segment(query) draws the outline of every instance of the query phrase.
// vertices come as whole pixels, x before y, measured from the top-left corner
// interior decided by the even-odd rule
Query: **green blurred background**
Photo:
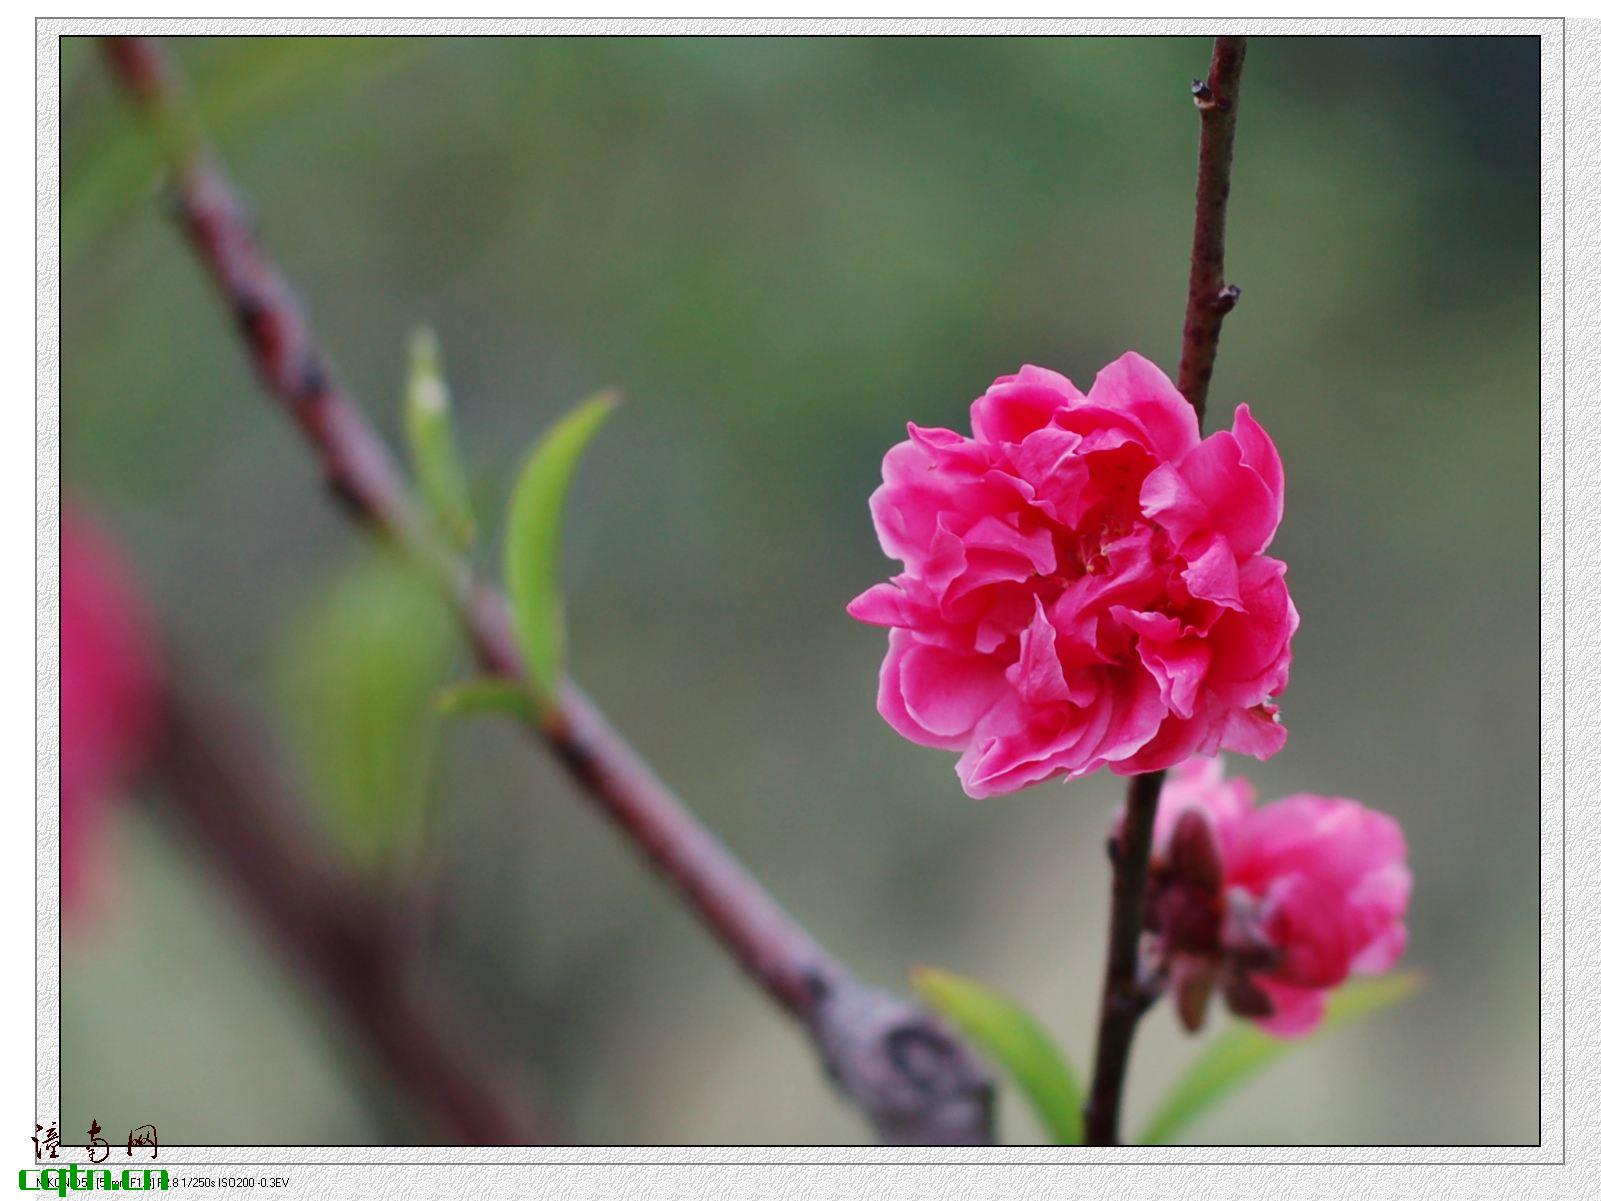
[[[845,601],[887,573],[866,515],[880,457],[909,421],[958,426],[991,377],[1033,361],[1088,384],[1100,366],[1130,347],[1174,368],[1187,273],[1196,132],[1187,86],[1209,56],[1206,39],[239,39],[175,42],[198,104],[345,378],[386,433],[398,435],[405,337],[422,320],[439,329],[494,566],[501,502],[527,442],[584,394],[616,384],[629,400],[585,461],[570,517],[566,558],[575,672],[638,746],[806,924],[871,979],[897,987],[919,961],[978,976],[1026,1002],[1086,1064],[1105,915],[1104,835],[1120,782],[1107,775],[980,804],[960,794],[950,755],[905,744],[873,712],[883,633],[848,620]],[[1420,999],[1299,1050],[1196,1126],[1195,1141],[1249,1143],[1509,1143],[1537,1141],[1537,41],[1529,38],[1258,38],[1250,47],[1229,225],[1229,273],[1245,297],[1224,331],[1212,424],[1246,400],[1279,442],[1290,480],[1280,554],[1302,615],[1281,756],[1244,767],[1267,798],[1302,789],[1353,796],[1399,816],[1417,877],[1407,962],[1432,978]],[[359,638],[371,573],[284,419],[263,405],[225,316],[164,215],[153,162],[87,42],[63,43],[62,446],[65,485],[93,500],[131,549],[177,654],[266,725],[309,795],[340,800],[318,725],[344,701],[319,656]],[[590,1143],[851,1143],[867,1133],[831,1093],[794,1028],[751,988],[538,750],[497,722],[435,729],[426,785],[431,857],[443,866],[448,905],[429,955],[470,1012],[470,1036],[533,1074],[576,1141]],[[152,1121],[168,1143],[371,1143],[423,1138],[207,871],[138,805],[121,811],[112,895],[64,944],[62,1131]],[[1164,1007],[1143,1026],[1130,1085],[1136,1119],[1194,1050]],[[442,628],[426,644],[431,687],[465,670]],[[1039,1130],[1008,1095],[1004,1137],[1036,1142]]]

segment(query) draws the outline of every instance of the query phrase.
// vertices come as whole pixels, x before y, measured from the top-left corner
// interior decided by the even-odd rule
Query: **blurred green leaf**
[[[1139,1140],[1144,1145],[1170,1144],[1174,1135],[1244,1081],[1308,1039],[1280,1039],[1249,1024],[1239,1022],[1212,1041],[1172,1091]],[[1331,997],[1319,1035],[1366,1014],[1398,1003],[1418,993],[1426,979],[1422,972],[1406,972],[1348,984]]]
[[[466,681],[447,687],[435,696],[435,709],[444,716],[465,716],[486,713],[504,713],[528,720],[535,715],[533,703],[526,689],[517,683],[502,679],[480,678]]]
[[[290,734],[335,836],[358,862],[372,868],[388,862],[414,846],[421,832],[437,718],[432,698],[448,672],[454,638],[450,613],[429,579],[411,563],[384,552],[369,551],[347,568],[291,622],[284,645],[284,695]]]
[[[202,67],[190,81],[195,112],[210,137],[217,140],[245,133],[292,108],[308,105],[369,81],[381,69],[402,63],[425,40],[394,38],[260,37],[210,40],[222,50],[211,59],[196,62],[186,50],[166,45],[184,67]],[[149,203],[148,179],[163,168],[155,145],[126,114],[112,109],[86,131],[81,148],[63,161],[60,225],[63,270],[68,269],[98,239],[112,230],[119,215]]]
[[[1082,1093],[1070,1067],[1049,1036],[1027,1012],[1011,1000],[970,979],[939,969],[921,966],[912,972],[913,983],[918,992],[1007,1071],[1023,1092],[1057,1144],[1074,1146],[1082,1142]]]
[[[472,548],[475,528],[466,478],[457,444],[448,388],[444,377],[437,337],[431,329],[421,328],[414,332],[410,341],[408,370],[404,398],[405,424],[411,458],[423,498],[443,533],[462,551]]]
[[[509,506],[504,571],[519,638],[534,694],[542,699],[551,695],[561,674],[565,649],[564,618],[559,576],[559,552],[566,497],[578,460],[595,433],[619,401],[616,393],[605,392],[583,402],[559,422],[535,445],[515,486]]]

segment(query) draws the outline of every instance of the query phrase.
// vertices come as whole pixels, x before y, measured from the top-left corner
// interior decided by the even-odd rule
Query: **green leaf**
[[[443,374],[437,338],[431,329],[420,328],[412,335],[409,352],[409,365],[404,397],[405,425],[413,466],[426,503],[443,533],[461,550],[471,549],[474,537],[474,523],[468,489],[454,430],[449,393]]]
[[[1076,1145],[1082,1142],[1082,1093],[1072,1070],[1047,1033],[1015,1002],[966,977],[924,966],[912,972],[913,985],[928,1003],[941,1012],[1012,1076],[1057,1144]]]
[[[380,867],[416,848],[422,832],[437,720],[432,701],[449,670],[456,638],[450,614],[433,581],[412,563],[387,552],[367,551],[310,599],[289,624],[283,642],[280,686],[290,747],[308,778],[329,830],[355,861],[369,868]]]
[[[535,445],[515,486],[509,506],[504,571],[519,640],[536,699],[552,697],[562,671],[565,648],[565,629],[559,577],[559,551],[566,496],[578,461],[595,432],[618,403],[617,394],[608,392],[587,399],[560,421]]]
[[[1244,1081],[1308,1039],[1280,1039],[1262,1031],[1252,1024],[1238,1023],[1213,1040],[1170,1093],[1166,1101],[1139,1139],[1144,1145],[1170,1144],[1174,1135]],[[1347,985],[1330,998],[1319,1035],[1364,1015],[1396,1004],[1416,994],[1426,982],[1422,972],[1405,972]]]
[[[517,682],[503,679],[479,678],[462,682],[443,689],[435,697],[435,710],[445,716],[465,716],[486,713],[505,713],[523,719],[532,719],[535,715],[534,705],[528,691]]]

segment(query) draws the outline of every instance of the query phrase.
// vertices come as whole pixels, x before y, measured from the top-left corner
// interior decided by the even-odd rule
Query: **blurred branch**
[[[937,1018],[908,1000],[867,986],[814,941],[644,763],[574,684],[565,684],[558,703],[533,726],[575,780],[673,886],[751,978],[806,1028],[828,1073],[889,1143],[983,1144],[991,1140],[991,1084],[975,1056]],[[420,522],[392,458],[313,342],[300,308],[280,273],[258,243],[245,206],[190,120],[177,78],[157,45],[146,38],[108,38],[108,60],[130,96],[161,136],[173,165],[178,216],[190,243],[235,315],[259,378],[295,421],[319,458],[332,490],[362,523],[420,553],[444,573],[481,666],[487,674],[520,681],[525,672],[505,602],[498,592],[474,580],[461,560],[442,551]]]
[[[1121,830],[1111,846],[1113,880],[1107,956],[1097,1032],[1094,1074],[1084,1111],[1085,1141],[1092,1146],[1117,1144],[1122,1095],[1135,1029],[1153,999],[1140,975],[1139,948],[1152,837],[1164,771],[1134,776],[1129,783]],[[1239,288],[1224,285],[1224,234],[1239,91],[1246,47],[1244,37],[1216,37],[1208,77],[1194,82],[1192,91],[1201,126],[1191,267],[1178,386],[1202,422],[1223,319],[1239,300]]]
[[[272,764],[241,725],[225,717],[215,697],[192,698],[169,686],[152,765],[164,810],[181,836],[194,840],[286,953],[303,967],[437,1134],[461,1144],[521,1145],[554,1142],[554,1126],[513,1092],[496,1062],[459,1033],[465,1027],[440,999],[428,994],[413,970],[418,941],[404,923],[409,909],[379,895],[373,882],[334,861],[307,828],[275,777]]]

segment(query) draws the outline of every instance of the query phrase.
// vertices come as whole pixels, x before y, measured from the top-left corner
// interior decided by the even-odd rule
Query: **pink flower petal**
[[[1214,535],[1204,542],[1205,549],[1198,555],[1191,556],[1189,564],[1180,574],[1192,596],[1241,612],[1246,610],[1240,595],[1239,567],[1227,540],[1220,535]]]
[[[1021,442],[1026,436],[1047,424],[1058,410],[1082,399],[1082,394],[1066,377],[1044,368],[1025,366],[1014,376],[1001,376],[971,407],[972,424],[977,438],[994,444]]]
[[[1283,515],[1285,480],[1282,463],[1276,447],[1264,430],[1253,418],[1247,405],[1241,403],[1236,410],[1232,432],[1241,449],[1241,462],[1255,472],[1267,487],[1272,506],[1273,527],[1276,528]]]
[[[1066,680],[1056,649],[1056,632],[1047,617],[1043,606],[1036,597],[1034,619],[1021,638],[1019,658],[1014,666],[1008,670],[1008,678],[1023,699],[1031,704],[1071,701],[1075,693]]]
[[[1261,553],[1283,514],[1284,470],[1271,440],[1242,406],[1232,429],[1201,440],[1193,411],[1158,368],[1130,353],[1101,371],[1087,397],[1058,373],[1030,366],[997,380],[972,406],[973,435],[909,424],[907,440],[889,449],[870,507],[881,545],[905,570],[850,603],[851,616],[910,637],[892,640],[879,692],[885,719],[915,741],[960,752],[957,774],[972,795],[993,795],[1052,778],[1073,779],[1105,766],[1120,774],[1163,769],[1224,746],[1265,757],[1284,743],[1271,703],[1287,682],[1297,616],[1284,584],[1283,565]]]
[[[868,624],[890,627],[911,625],[915,617],[908,612],[908,598],[901,588],[892,582],[883,582],[874,585],[849,603],[846,612],[856,619]]]
[[[1165,643],[1147,639],[1139,639],[1138,648],[1140,659],[1158,685],[1160,698],[1171,712],[1185,719],[1193,717],[1203,680],[1210,662],[1210,652],[1203,642],[1187,641]]]
[[[897,629],[890,632],[889,649],[880,670],[877,704],[879,713],[890,726],[908,740],[920,745],[950,750],[960,750],[968,743],[965,733],[954,736],[936,734],[913,718],[906,705],[902,677],[903,664],[909,650],[918,644],[909,632]]]
[[[1322,1022],[1326,1007],[1325,993],[1321,990],[1296,988],[1279,984],[1264,976],[1257,976],[1254,981],[1269,998],[1275,1008],[1272,1016],[1258,1021],[1258,1025],[1267,1032],[1281,1038],[1299,1037],[1312,1033]]]
[[[1142,356],[1129,351],[1097,374],[1088,397],[1091,403],[1121,410],[1134,419],[1145,432],[1151,445],[1161,458],[1176,460],[1193,448],[1199,440],[1198,424],[1194,410],[1162,371]]]
[[[1251,710],[1230,710],[1225,717],[1219,745],[1222,749],[1250,756],[1263,761],[1276,755],[1283,747],[1287,739],[1287,731],[1276,719],[1276,711],[1265,705]]]
[[[900,665],[900,688],[906,712],[923,730],[938,738],[954,738],[967,735],[1000,696],[1004,682],[1003,670],[991,659],[957,654],[943,648],[915,643],[906,649]]]

